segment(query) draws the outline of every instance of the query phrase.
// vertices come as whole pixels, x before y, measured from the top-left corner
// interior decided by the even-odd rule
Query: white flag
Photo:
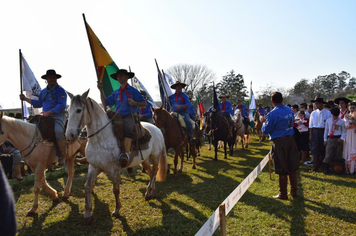
[[[30,116],[29,113],[27,106],[25,101],[23,101],[23,117],[25,121],[25,118],[28,118]]]
[[[146,93],[147,99],[151,104],[154,108],[157,108],[157,106],[151,96],[148,92],[146,88],[144,86],[138,79],[136,76],[133,78],[132,79],[132,87],[133,87],[140,91],[145,91]]]
[[[256,113],[256,107],[255,98],[252,88],[252,82],[251,80],[250,91],[250,99],[249,112],[250,126],[254,128],[254,120],[253,122],[255,111]]]
[[[26,96],[32,99],[38,99],[39,96],[41,92],[41,88],[33,73],[23,55],[21,53],[21,57],[22,63],[21,62],[22,68],[22,81],[23,91],[26,91]]]

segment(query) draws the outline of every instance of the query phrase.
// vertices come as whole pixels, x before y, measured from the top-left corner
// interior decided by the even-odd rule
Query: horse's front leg
[[[213,139],[212,141],[213,147],[214,145],[215,156],[214,160],[217,161],[218,160],[217,155],[218,147],[217,149],[218,143],[219,142]]]
[[[93,220],[92,209],[92,197],[91,195],[95,180],[96,180],[97,176],[100,172],[91,165],[89,165],[88,173],[87,178],[85,185],[85,204],[84,223],[85,225],[91,224]]]
[[[34,193],[34,200],[33,205],[29,212],[28,212],[27,216],[33,216],[37,210],[38,208],[38,204],[39,194],[41,187],[42,186],[47,192],[51,197],[53,202],[55,203],[59,203],[57,191],[50,187],[46,181],[44,173],[45,167],[41,165],[37,165],[39,166],[35,167],[35,174]]]
[[[67,168],[68,172],[68,178],[65,187],[64,193],[62,197],[63,202],[64,201],[68,200],[72,185],[72,182],[74,177],[75,171],[74,166],[75,154],[73,154],[73,155],[67,158],[65,164]]]
[[[196,146],[197,144],[190,145],[189,143],[190,149],[190,151],[192,155],[193,159],[193,164],[192,169],[196,169],[196,157],[197,155],[196,150]]]
[[[184,154],[184,150],[182,145],[180,148],[180,159],[181,161],[180,166],[178,172],[179,173],[181,173],[183,169]]]
[[[227,159],[227,141],[224,141],[224,159]]]
[[[115,208],[116,209],[112,212],[112,216],[117,218],[117,217],[121,216],[120,215],[119,211],[121,207],[120,196],[120,177],[121,168],[115,168],[113,169],[111,174],[113,183],[113,191],[115,198],[116,203]]]
[[[211,138],[212,137],[208,136],[208,147],[209,145],[208,150],[211,150]]]

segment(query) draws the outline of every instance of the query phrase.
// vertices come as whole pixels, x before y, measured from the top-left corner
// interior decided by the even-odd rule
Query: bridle
[[[95,132],[87,136],[87,138],[90,138],[94,136],[100,132],[110,124],[114,118],[118,115],[120,110],[121,110],[127,99],[125,99],[122,104],[121,106],[112,118],[102,127]],[[77,127],[77,131],[79,135],[82,129],[81,126],[84,125],[84,112],[88,105],[87,102],[84,102],[79,98],[80,103],[83,104],[84,104],[82,112],[82,115]],[[94,107],[93,103],[91,99],[91,98],[88,97],[89,102],[90,100],[91,106],[93,109]],[[90,117],[90,113],[88,111],[88,113]],[[91,120],[91,117],[90,118]]]

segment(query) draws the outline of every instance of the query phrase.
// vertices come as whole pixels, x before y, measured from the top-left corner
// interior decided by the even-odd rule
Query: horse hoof
[[[117,211],[113,211],[112,213],[112,217],[119,218],[120,217],[120,213]]]
[[[198,153],[197,156],[200,156],[200,153]]]
[[[89,216],[91,217],[84,218],[83,223],[86,225],[90,225],[93,221],[93,216]]]
[[[69,198],[69,196],[63,196],[62,199],[62,201],[67,201]]]
[[[55,199],[53,199],[53,204],[57,204],[61,202],[60,201],[58,197]]]
[[[218,159],[213,159],[213,161],[218,161]]]
[[[208,148],[208,150],[211,150],[211,148]]]
[[[196,167],[197,166],[193,165],[192,169],[196,169]]]
[[[29,217],[33,217],[37,214],[34,212],[28,212],[26,216]]]
[[[145,197],[145,201],[148,201],[152,199],[152,196],[146,195]]]

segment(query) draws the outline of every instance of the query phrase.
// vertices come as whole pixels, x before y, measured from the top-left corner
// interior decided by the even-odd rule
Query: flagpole
[[[168,106],[169,104],[170,109],[172,109],[167,93],[167,92],[164,85],[163,80],[160,69],[159,68],[156,58],[155,61],[158,72],[158,76],[160,80],[163,87],[164,93],[165,93],[165,97],[168,98],[167,100]],[[163,103],[162,105],[164,105]]]
[[[162,73],[164,77],[165,81],[167,81],[165,74],[163,69],[162,68]],[[168,100],[168,104],[170,108],[171,109],[172,109],[169,99]],[[168,91],[167,93],[166,89],[164,85],[165,94],[166,92],[168,98]]]
[[[23,90],[22,81],[22,56],[21,49],[19,49],[19,57],[20,73],[20,93],[21,95]],[[22,121],[24,116],[23,111],[23,101],[21,100],[20,99],[21,103],[21,114],[22,118],[21,116],[22,119]]]
[[[96,71],[97,79],[98,83],[100,81],[99,74],[97,67],[97,65],[93,50],[92,46],[92,42],[89,34],[88,25],[86,21],[85,15],[84,13],[82,14],[85,25],[86,30],[88,38],[88,39],[90,46],[92,56],[95,70]]]

